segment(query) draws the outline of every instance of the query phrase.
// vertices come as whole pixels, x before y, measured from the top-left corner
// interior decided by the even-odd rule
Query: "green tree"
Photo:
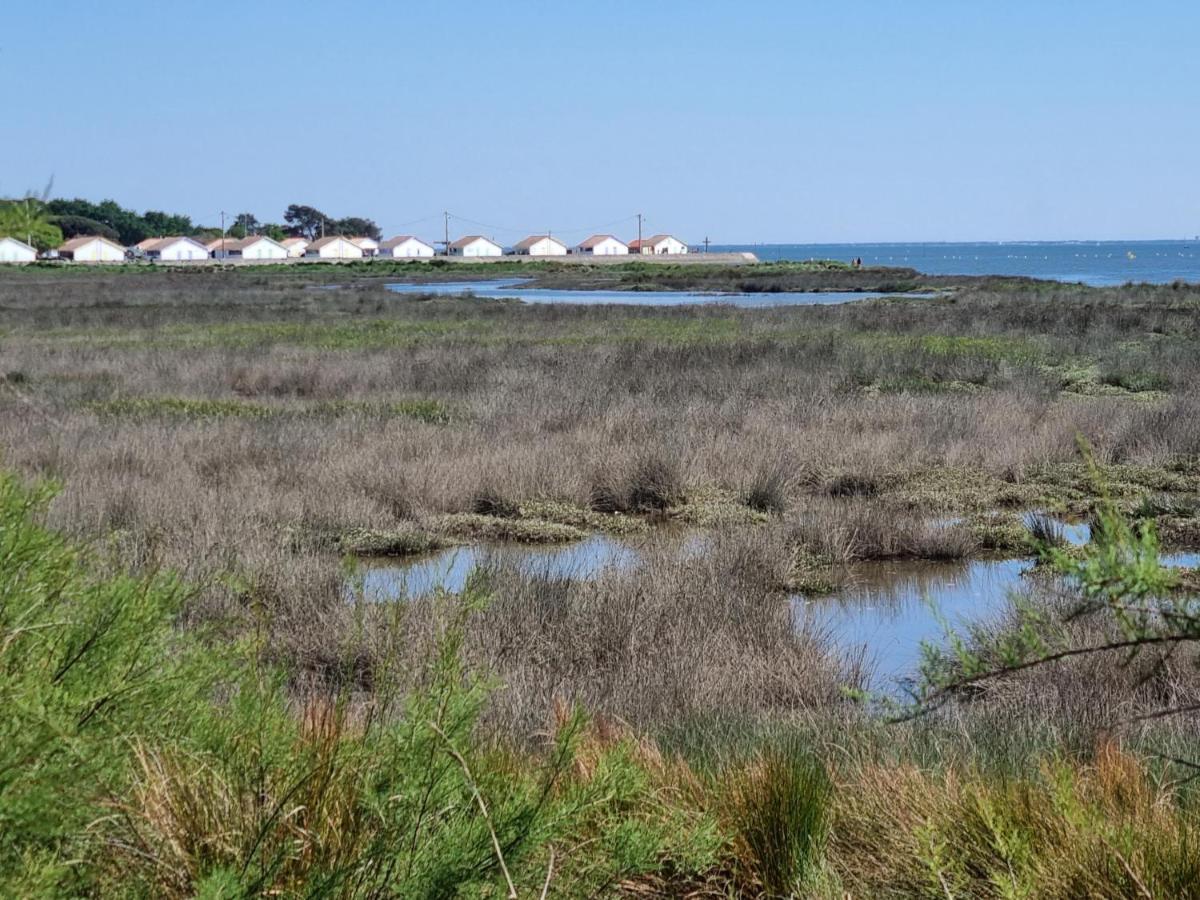
[[[336,221],[335,233],[353,236],[364,236],[379,240],[382,232],[375,222],[369,219],[360,217],[348,217]]]
[[[64,237],[68,239],[78,236],[99,235],[115,242],[120,242],[120,237],[117,231],[104,223],[84,216],[70,215],[59,215],[54,217],[54,223],[58,225]]]
[[[97,221],[107,226],[116,232],[121,243],[127,246],[135,244],[144,239],[153,235],[142,217],[135,212],[123,208],[113,200],[105,200],[98,204],[79,198],[71,200],[57,199],[48,202],[47,209],[56,216],[79,216]]]
[[[254,234],[259,232],[261,228],[261,224],[253,214],[248,212],[244,212],[237,215],[233,227],[242,229],[244,234]]]
[[[292,234],[312,239],[320,236],[323,230],[328,235],[337,234],[337,222],[312,206],[293,204],[288,206],[284,214],[284,220]]]
[[[47,209],[46,204],[36,197],[26,197],[22,199],[0,201],[0,236],[11,236],[28,243],[39,250],[47,250],[59,246],[63,241],[62,231],[53,221],[53,216]]]
[[[152,236],[190,235],[196,228],[188,216],[176,214],[170,214],[160,211],[149,210],[141,217]]]

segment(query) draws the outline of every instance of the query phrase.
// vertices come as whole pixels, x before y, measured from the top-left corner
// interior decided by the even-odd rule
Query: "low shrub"
[[[820,864],[828,835],[832,810],[833,787],[822,763],[810,754],[793,748],[769,750],[739,771],[732,772],[729,802],[737,840],[742,846],[743,863],[749,882],[759,884],[769,897],[802,896],[809,877]]]
[[[491,485],[485,485],[475,493],[471,500],[471,512],[480,515],[504,518],[517,518],[520,514],[520,508],[518,503],[505,495]]]
[[[765,465],[756,469],[743,491],[743,502],[749,507],[759,512],[781,514],[787,510],[788,478],[782,467],[777,465]]]
[[[826,487],[826,493],[833,497],[870,497],[876,495],[879,490],[878,482],[870,476],[846,473],[836,476],[830,480]]]

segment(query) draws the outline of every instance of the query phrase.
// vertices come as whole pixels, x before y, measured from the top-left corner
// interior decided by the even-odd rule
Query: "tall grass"
[[[175,631],[170,620],[181,590],[168,580],[103,573],[92,558],[33,522],[50,496],[46,489],[27,490],[8,475],[0,477],[0,691],[4,703],[0,757],[0,891],[7,896],[120,893],[145,896],[436,896],[492,890],[534,892],[549,879],[585,892],[626,874],[632,865],[650,871],[676,852],[706,860],[719,843],[701,816],[660,818],[649,783],[622,743],[604,749],[585,778],[573,769],[581,719],[568,715],[540,753],[518,760],[500,746],[482,743],[476,725],[489,689],[462,666],[463,621],[470,607],[448,599],[438,641],[418,690],[406,693],[379,671],[370,697],[293,689],[287,672],[263,665],[262,647],[223,651]],[[573,854],[612,826],[638,848],[620,844]]]
[[[915,764],[916,733],[902,726],[890,732],[812,717],[798,722],[788,739],[750,737],[752,752],[700,767],[608,716],[587,717],[561,702],[543,740],[521,747],[488,739],[479,725],[495,683],[471,668],[471,620],[489,605],[477,581],[464,598],[443,597],[430,610],[436,633],[416,687],[380,668],[370,692],[335,692],[269,663],[260,635],[230,646],[177,630],[172,619],[187,589],[160,575],[125,576],[38,523],[53,491],[0,476],[0,787],[0,892],[7,896],[525,896],[614,894],[773,897],[908,896],[1035,897],[1200,896],[1200,824],[1190,794],[1109,739],[1084,758],[1038,751],[1015,777],[945,754],[928,766]]]
[[[796,896],[804,892],[813,873],[821,863],[829,830],[832,807],[832,786],[821,761],[793,748],[789,750],[766,749],[762,756],[731,777],[732,807],[738,838],[743,842],[752,877],[770,898]]]

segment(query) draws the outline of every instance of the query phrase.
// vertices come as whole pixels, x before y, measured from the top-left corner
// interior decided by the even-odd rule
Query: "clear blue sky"
[[[523,233],[551,228],[567,237],[644,211],[648,225],[694,242],[800,242],[1184,237],[1200,233],[1200,3],[1069,0],[990,2],[592,2],[313,3],[307,2],[12,2],[0,13],[0,196],[40,188],[53,173],[56,194],[187,213],[207,224],[223,209],[277,221],[288,202],[313,204],[332,216],[365,215],[385,229],[439,237],[443,209],[494,227],[454,223],[456,234],[479,229],[509,243]],[[635,226],[624,220],[612,228],[627,238]]]

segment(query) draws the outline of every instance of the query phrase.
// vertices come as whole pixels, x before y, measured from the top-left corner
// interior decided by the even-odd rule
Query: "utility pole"
[[[643,252],[642,245],[642,223],[643,215],[640,213],[637,214],[638,224],[638,251],[639,255]]]
[[[710,239],[706,236],[703,241],[705,254],[708,254],[709,251]]]
[[[225,212],[222,210],[220,214],[221,218],[221,237],[219,254],[221,259],[225,260],[225,235],[226,231],[225,226]]]
[[[449,229],[448,224],[450,215],[448,211],[444,211],[444,255],[449,256],[450,254]]]

